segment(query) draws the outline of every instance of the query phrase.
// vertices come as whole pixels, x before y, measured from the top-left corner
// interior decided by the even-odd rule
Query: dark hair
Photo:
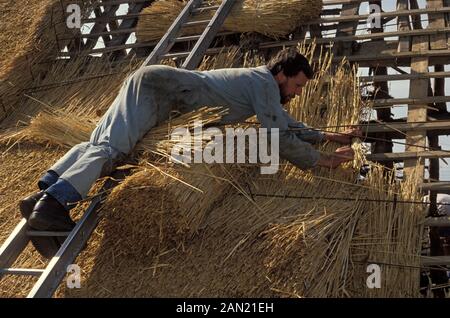
[[[308,79],[312,79],[314,75],[314,72],[305,56],[297,52],[296,48],[288,48],[278,52],[278,53],[271,59],[267,65],[268,68],[275,77],[279,72],[283,71],[284,75],[288,77],[293,77],[297,76],[300,72],[304,73]]]

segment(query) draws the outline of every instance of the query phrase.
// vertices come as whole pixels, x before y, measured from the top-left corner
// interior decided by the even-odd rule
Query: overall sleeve
[[[286,114],[279,101],[280,97],[278,92],[268,83],[263,83],[259,88],[251,90],[251,98],[255,113],[263,128],[267,128],[269,133],[271,128],[279,128],[279,151],[280,157],[288,161],[303,170],[309,169],[315,166],[320,157],[319,152],[313,148],[311,144],[302,140],[294,131],[289,131],[288,121],[286,117]]]
[[[317,144],[323,141],[324,135],[324,134],[318,131],[313,130],[303,123],[297,121],[290,116],[286,110],[282,109],[283,112],[288,123],[288,127],[290,128],[294,128],[294,132],[295,132],[298,137],[304,141],[305,141],[312,144]],[[296,130],[295,131],[296,127],[301,129]]]

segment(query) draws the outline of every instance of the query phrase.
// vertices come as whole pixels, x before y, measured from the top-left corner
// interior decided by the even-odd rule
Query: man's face
[[[286,104],[297,95],[299,96],[302,92],[303,88],[307,83],[308,79],[304,73],[300,72],[294,77],[289,77],[285,76],[283,72],[280,72],[277,76],[277,81],[279,86],[281,98],[281,104]]]

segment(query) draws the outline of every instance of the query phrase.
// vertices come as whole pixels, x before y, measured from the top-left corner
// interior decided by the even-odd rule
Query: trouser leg
[[[147,72],[145,68],[137,71],[125,81],[118,95],[108,110],[99,122],[97,127],[93,132],[91,136],[91,143],[98,144],[106,144],[115,149],[123,153],[127,154],[131,152],[137,142],[152,128],[159,122],[169,117],[170,107],[169,107],[171,96],[164,98],[159,96],[160,91],[157,86],[156,80],[152,77],[152,71]]]
[[[45,191],[51,195],[67,208],[71,207],[69,203],[78,201],[86,196],[92,185],[106,167],[112,167],[117,158],[130,153],[140,139],[152,128],[162,121],[168,118],[172,105],[180,100],[184,101],[189,99],[184,92],[183,85],[175,84],[175,79],[171,80],[173,71],[163,67],[147,67],[137,71],[125,81],[118,95],[91,135],[90,142],[76,146],[63,157],[51,170],[56,172],[60,177],[56,182]],[[182,93],[181,98],[175,92]],[[107,172],[112,169],[106,168]]]
[[[117,151],[106,145],[99,145],[89,144],[84,154],[77,159],[71,166],[62,173],[56,183],[49,187],[45,192],[49,194],[53,197],[67,209],[72,208],[76,202],[86,197],[91,187],[99,177],[110,174],[114,167],[115,163],[124,156]]]
[[[58,178],[78,160],[83,155],[84,155],[89,145],[89,142],[85,142],[76,145],[73,147],[48,170],[41,178],[38,182],[38,186],[40,190],[44,190],[57,182]]]

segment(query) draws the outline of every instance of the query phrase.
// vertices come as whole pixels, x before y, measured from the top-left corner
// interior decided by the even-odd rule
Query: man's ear
[[[279,72],[275,77],[276,81],[280,84],[284,83],[287,79],[287,76],[285,75],[283,70]]]

